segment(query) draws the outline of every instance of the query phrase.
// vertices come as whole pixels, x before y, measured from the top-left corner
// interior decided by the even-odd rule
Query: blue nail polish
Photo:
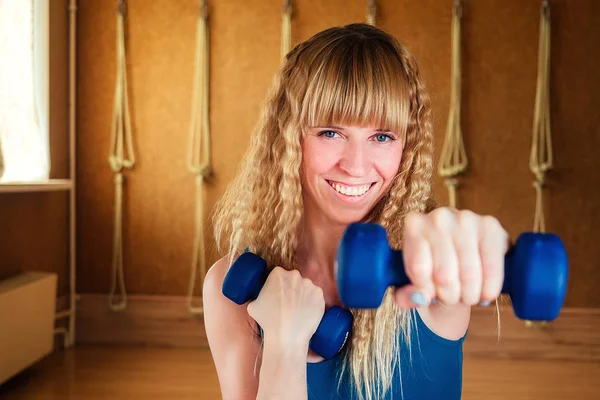
[[[419,306],[423,306],[427,305],[427,300],[425,295],[421,292],[413,292],[411,296],[411,300],[415,305]]]
[[[490,301],[483,301],[479,303],[479,305],[484,307],[488,307],[491,303]]]
[[[436,304],[438,303],[438,299],[436,298],[434,298],[431,300],[431,304]]]

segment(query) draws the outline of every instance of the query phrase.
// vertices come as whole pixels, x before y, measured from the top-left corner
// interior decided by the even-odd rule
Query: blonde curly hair
[[[410,211],[428,211],[431,207],[431,181],[433,166],[432,124],[430,120],[430,101],[420,77],[414,56],[392,36],[380,29],[366,24],[352,24],[322,31],[294,48],[285,58],[266,99],[249,147],[236,175],[217,204],[214,213],[215,238],[220,251],[229,253],[229,265],[245,246],[268,261],[268,267],[281,266],[287,269],[298,269],[295,256],[303,213],[302,187],[300,173],[302,162],[302,141],[308,127],[330,125],[377,125],[398,133],[403,143],[402,159],[397,173],[386,194],[362,220],[379,223],[385,227],[392,247],[400,248],[404,218]],[[414,313],[395,307],[391,289],[378,310],[351,310],[354,317],[352,336],[345,352],[340,376],[347,371],[360,399],[381,398],[391,387],[395,369],[400,367],[400,337],[409,342],[411,327],[414,323]]]

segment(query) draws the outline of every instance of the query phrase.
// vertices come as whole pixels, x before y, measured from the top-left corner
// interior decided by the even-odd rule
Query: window
[[[49,35],[48,8],[48,0],[0,0],[0,183],[43,181],[49,178],[50,161],[49,148],[49,92],[48,88],[49,74],[48,39]]]

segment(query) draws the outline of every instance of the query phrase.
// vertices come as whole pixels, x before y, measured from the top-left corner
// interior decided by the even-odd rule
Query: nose
[[[365,147],[366,144],[361,143],[357,141],[349,141],[345,146],[340,159],[339,165],[342,170],[351,176],[356,177],[364,177],[368,172],[370,163],[369,158],[368,151]]]

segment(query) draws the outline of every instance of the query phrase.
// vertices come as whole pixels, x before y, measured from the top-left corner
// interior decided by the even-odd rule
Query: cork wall
[[[129,90],[137,163],[134,170],[126,174],[124,232],[125,279],[129,294],[186,295],[192,251],[194,208],[194,177],[186,168],[198,0],[129,0],[126,25]],[[465,0],[464,4],[463,45],[462,129],[469,158],[469,170],[459,179],[458,206],[497,217],[515,239],[520,232],[532,229],[535,195],[529,164],[536,81],[540,0]],[[567,304],[571,307],[600,307],[600,251],[595,239],[600,236],[600,160],[597,156],[600,131],[600,56],[595,45],[600,41],[600,3],[593,0],[552,0],[551,118],[554,147],[554,169],[548,173],[545,197],[546,229],[562,236],[572,263]],[[279,64],[282,1],[210,1],[210,115],[214,176],[205,186],[206,249],[210,264],[218,258],[208,220],[211,209],[231,179],[246,148],[264,97]],[[112,253],[114,185],[108,159],[116,68],[116,1],[88,0],[79,3],[77,112],[78,292],[105,293],[109,290]],[[439,157],[448,115],[450,92],[450,30],[452,1],[427,0],[379,1],[378,25],[396,36],[417,58],[432,100],[436,139],[436,163]],[[42,194],[29,197],[18,195],[0,197],[0,213],[13,227],[0,240],[15,266],[66,269],[66,201],[60,194]],[[294,45],[326,27],[364,21],[367,1],[297,0],[292,25]],[[56,160],[65,158],[66,128],[57,122],[53,134]],[[447,193],[442,180],[436,174],[433,185],[439,204],[447,203]],[[56,104],[67,104],[63,86],[55,90]],[[55,210],[51,220],[41,216],[39,209],[48,207]],[[54,171],[66,173],[66,162],[55,160]],[[43,252],[38,257],[27,254],[32,242]],[[66,121],[66,110],[54,105],[56,113]]]

